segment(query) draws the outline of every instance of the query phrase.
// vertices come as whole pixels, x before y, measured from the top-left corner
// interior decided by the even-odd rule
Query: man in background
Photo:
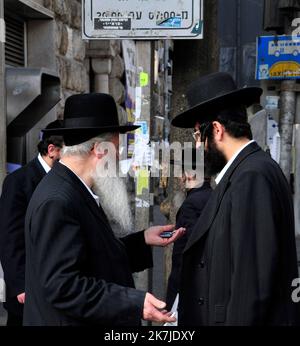
[[[183,174],[181,179],[181,183],[186,191],[186,197],[176,215],[176,228],[184,227],[186,229],[186,233],[174,243],[172,255],[172,267],[168,283],[166,300],[167,306],[167,310],[171,310],[176,299],[179,289],[182,260],[182,253],[195,225],[211,194],[212,190],[210,183],[210,177],[204,176],[203,171],[202,174],[197,174],[196,167],[197,162],[196,157],[197,151],[201,149],[192,149],[192,161],[190,162],[185,158],[184,160],[184,151],[183,149],[182,162],[177,163],[182,165]],[[174,306],[175,311],[176,306]]]
[[[60,158],[60,151],[63,144],[62,137],[56,136],[49,136],[42,133],[41,141],[38,144],[38,156],[24,166],[10,174],[5,178],[0,199],[0,259],[3,269],[6,288],[6,302],[3,304],[8,313],[7,326],[21,326],[23,317],[23,307],[25,300],[25,246],[24,229],[25,217],[28,204],[35,189],[43,177],[48,173],[55,162]],[[59,126],[60,122],[57,120],[47,125],[46,129]]]
[[[253,138],[247,115],[247,107],[259,101],[263,89],[252,87],[238,89],[230,74],[218,72],[201,77],[192,84],[189,94],[193,101],[193,107],[178,115],[172,122],[175,127],[192,128],[200,132],[200,139],[205,149],[205,163],[212,175],[219,173],[215,180],[217,185],[196,224],[184,250],[178,310],[179,325],[192,326],[242,325],[246,326],[259,325],[295,325],[299,323],[299,308],[292,300],[292,282],[298,275],[295,236],[293,202],[289,184],[279,166],[271,157],[260,148]]]

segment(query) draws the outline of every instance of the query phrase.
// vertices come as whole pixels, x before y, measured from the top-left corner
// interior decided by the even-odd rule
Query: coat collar
[[[262,149],[260,148],[255,141],[254,143],[252,143],[244,149],[242,151],[237,157],[227,171],[223,177],[219,184],[213,192],[206,206],[201,215],[197,221],[189,238],[184,251],[185,252],[200,239],[206,234],[215,218],[220,205],[224,195],[231,183],[231,178],[234,172],[245,159],[250,155]]]
[[[42,177],[46,175],[46,173],[43,167],[40,162],[39,163],[38,157],[35,157],[31,162],[34,167],[35,165],[35,168]]]
[[[205,181],[200,187],[190,189],[187,193],[187,196],[189,196],[197,192],[209,189],[211,189],[211,187],[210,183]]]
[[[111,231],[111,227],[107,218],[100,204],[99,208],[96,202],[90,193],[78,177],[67,167],[59,162],[55,163],[52,169],[55,173],[59,175],[65,180],[66,180],[79,192],[86,202],[88,206],[92,211],[95,215],[97,217],[101,219],[102,223],[104,222]]]

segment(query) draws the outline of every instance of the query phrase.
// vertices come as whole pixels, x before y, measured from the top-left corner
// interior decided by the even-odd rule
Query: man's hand
[[[147,321],[166,323],[167,322],[176,322],[176,318],[174,317],[170,317],[171,313],[166,311],[167,310],[161,310],[165,308],[166,304],[162,301],[159,300],[149,293],[146,293],[144,304],[143,315],[143,319]]]
[[[160,233],[167,231],[171,231],[174,229],[174,225],[168,225],[164,226],[154,226],[147,229],[144,233],[145,241],[147,245],[158,246],[166,246],[172,243],[182,236],[185,232],[185,228],[178,228],[180,229],[174,231],[172,237],[168,238],[164,238],[160,237]]]
[[[25,302],[25,293],[21,293],[23,294],[19,294],[17,297],[17,299],[20,304],[24,304]]]

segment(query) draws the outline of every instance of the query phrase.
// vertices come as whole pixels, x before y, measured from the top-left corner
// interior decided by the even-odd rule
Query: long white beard
[[[117,177],[102,177],[98,175],[97,172],[93,175],[94,183],[92,188],[94,193],[99,197],[101,206],[105,213],[116,236],[121,237],[133,232],[133,224],[128,195],[126,185],[124,179]]]

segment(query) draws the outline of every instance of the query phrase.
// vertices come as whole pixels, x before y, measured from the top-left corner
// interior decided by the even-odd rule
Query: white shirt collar
[[[69,167],[63,162],[61,161],[59,161],[60,163],[72,171],[76,176],[83,184],[94,199],[98,206],[99,208],[100,204],[100,200],[98,196],[94,194],[92,190],[90,188],[76,173]]]
[[[38,159],[40,163],[44,169],[47,174],[51,169],[51,168],[45,161],[42,157],[40,153],[38,155]]]
[[[255,142],[255,140],[251,140],[238,150],[227,163],[219,174],[215,179],[216,184],[218,185],[225,174],[234,161],[237,157],[242,151],[243,150],[249,145],[254,142]]]

